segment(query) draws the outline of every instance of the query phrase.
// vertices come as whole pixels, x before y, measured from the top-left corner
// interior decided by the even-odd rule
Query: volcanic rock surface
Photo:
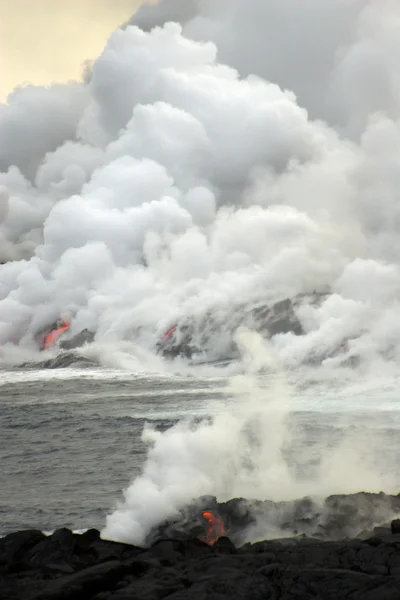
[[[149,534],[149,545],[145,548],[100,539],[99,531],[92,529],[81,535],[60,528],[48,537],[38,530],[18,531],[0,539],[0,600],[156,600],[166,598],[170,600],[276,599],[313,598],[323,599],[398,600],[400,596],[400,520],[393,517],[400,514],[400,496],[361,493],[350,496],[332,496],[319,504],[308,499],[285,503],[257,502],[237,499],[218,504],[214,498],[202,498],[168,522],[158,526]],[[279,539],[242,544],[248,538],[257,539],[257,532],[267,531],[269,527],[282,534]],[[349,540],[348,535],[359,536]]]

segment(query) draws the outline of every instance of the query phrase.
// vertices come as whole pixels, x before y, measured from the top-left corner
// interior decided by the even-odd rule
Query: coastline
[[[329,534],[330,539],[303,534],[242,544],[237,543],[240,522],[232,529],[233,509],[243,505],[243,499],[235,499],[224,504],[215,503],[217,523],[211,521],[207,511],[207,525],[193,537],[193,523],[185,530],[172,526],[175,536],[166,535],[159,529],[155,540],[144,547],[102,539],[98,530],[90,529],[80,534],[64,528],[47,535],[36,529],[12,532],[0,540],[0,600],[155,600],[166,598],[170,600],[223,599],[237,598],[249,600],[305,598],[383,600],[398,600],[400,591],[400,518],[354,536],[338,539],[341,529]],[[395,509],[400,496],[362,493],[350,496],[335,496],[326,500],[341,510],[343,527],[343,506],[347,507],[347,517],[352,513],[355,519],[355,501],[369,501],[370,505],[390,501]],[[226,529],[220,525],[229,507],[230,522]],[[306,498],[292,504],[294,508],[306,505]]]

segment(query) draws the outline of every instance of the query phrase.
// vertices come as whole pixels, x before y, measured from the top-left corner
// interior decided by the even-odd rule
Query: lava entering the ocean
[[[60,323],[60,326],[53,330],[45,336],[43,347],[43,350],[46,350],[53,346],[63,334],[65,332],[70,328],[71,324],[67,321]]]
[[[208,511],[206,511],[201,514],[209,523],[209,528],[206,535],[200,539],[209,545],[213,545],[219,538],[225,535],[225,525],[223,520],[219,517]]]
[[[173,335],[177,329],[177,326],[173,326],[175,327],[171,327],[164,335],[162,339],[162,344],[164,344],[171,340],[173,336]]]

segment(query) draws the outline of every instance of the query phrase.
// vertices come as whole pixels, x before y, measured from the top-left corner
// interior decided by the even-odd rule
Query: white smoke
[[[282,494],[286,485],[292,485],[289,472],[281,454],[282,445],[285,438],[285,418],[288,408],[288,397],[285,389],[276,380],[272,390],[264,389],[257,383],[257,373],[260,369],[273,367],[270,354],[259,336],[244,330],[239,332],[238,339],[242,348],[247,350],[249,369],[245,376],[234,376],[229,391],[232,395],[229,410],[215,417],[212,423],[206,422],[196,425],[182,421],[164,433],[145,428],[143,440],[151,445],[143,472],[124,493],[124,500],[107,519],[107,524],[102,533],[103,537],[143,544],[152,527],[165,519],[174,515],[177,511],[202,495],[215,494],[222,500],[238,496],[261,498],[267,490],[270,498],[278,490]]]
[[[123,499],[107,517],[101,537],[142,545],[153,528],[168,519],[175,517],[177,513],[203,496],[214,495],[221,501],[237,498],[280,501],[310,496],[320,502],[333,493],[355,493],[361,490],[396,492],[400,480],[390,467],[384,464],[385,457],[379,450],[388,441],[381,435],[352,429],[332,448],[320,441],[317,447],[310,445],[309,440],[300,438],[296,456],[289,459],[286,455],[293,434],[289,428],[288,416],[295,407],[291,388],[273,357],[272,351],[258,334],[244,329],[238,331],[238,342],[244,355],[245,374],[232,377],[226,392],[230,402],[209,421],[205,420],[197,424],[183,420],[163,433],[149,427],[145,428],[142,439],[150,447],[142,472],[123,493]],[[289,535],[265,517],[247,532],[248,541]],[[319,463],[314,472],[302,474],[297,472],[302,462]]]
[[[284,33],[298,13],[298,2],[277,3],[197,2],[181,17],[187,35],[217,42],[196,41],[184,36],[179,25],[170,23],[146,32],[134,25],[113,33],[86,83],[18,90],[2,108],[3,145],[0,149],[2,197],[1,261],[14,260],[1,269],[1,342],[16,339],[27,345],[33,333],[63,311],[73,316],[75,332],[88,325],[110,339],[121,339],[130,327],[148,326],[150,348],[163,328],[177,316],[256,294],[272,300],[327,285],[340,295],[343,309],[353,311],[357,300],[359,314],[341,322],[341,336],[359,335],[382,308],[379,290],[387,268],[391,269],[391,290],[385,292],[385,310],[393,311],[399,281],[397,269],[398,245],[396,224],[399,121],[395,117],[393,93],[389,105],[366,106],[363,132],[358,143],[320,121],[311,120],[291,91],[283,91],[275,82],[289,84],[303,98],[290,74],[286,52],[279,53],[268,35],[255,61],[249,34],[260,35],[260,25],[282,31],[278,43],[296,47],[296,66],[317,77],[318,68],[307,68],[306,49],[311,17],[320,33],[333,25],[327,50],[314,54],[327,58],[320,70],[327,74],[329,85],[312,79],[307,83],[315,103],[322,89],[343,90],[336,76],[340,65],[360,44],[369,43],[384,61],[388,56],[386,30],[399,9],[391,2],[380,3],[379,24],[381,36],[367,28],[377,3],[326,2],[325,13],[311,3],[298,19],[295,39]],[[296,356],[303,356],[309,346],[334,328],[328,309],[310,309],[306,320],[314,336],[295,341]],[[147,7],[136,17],[163,21],[179,5],[162,1],[159,7]],[[359,297],[360,285],[347,275],[348,269],[369,272],[363,280],[367,289],[379,291],[373,298]],[[235,36],[242,36],[244,68],[235,52]],[[242,79],[234,69],[217,62],[217,54],[236,67],[249,78]],[[304,101],[316,116],[327,116],[326,103],[319,101],[320,112]],[[293,356],[291,335],[277,343]],[[283,82],[267,67],[274,53],[274,68],[286,78]],[[272,82],[253,76],[250,72],[271,76]],[[163,312],[154,320],[154,308],[163,306]],[[328,101],[339,107],[331,90]],[[336,57],[335,70],[325,66]],[[347,278],[348,284],[343,292],[340,281]],[[392,67],[393,87],[397,71]]]
[[[130,21],[147,30],[169,21],[178,21],[182,23],[185,35],[197,40],[212,40],[217,46],[219,60],[233,66],[244,76],[255,74],[295,92],[300,104],[308,109],[312,117],[322,118],[356,135],[362,133],[369,115],[377,111],[385,111],[394,119],[399,117],[398,95],[400,79],[395,64],[400,42],[397,35],[399,12],[397,0],[302,0],[252,0],[248,3],[241,0],[188,0],[184,2],[177,0],[159,0],[156,4],[148,0]]]

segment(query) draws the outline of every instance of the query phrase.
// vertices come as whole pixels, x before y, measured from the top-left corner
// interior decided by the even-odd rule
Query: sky
[[[46,84],[80,78],[83,61],[96,58],[103,48],[106,39],[116,27],[130,17],[140,4],[140,0],[71,0],[67,2],[60,0],[0,0],[0,100],[4,101],[10,91],[16,86],[22,83]]]

